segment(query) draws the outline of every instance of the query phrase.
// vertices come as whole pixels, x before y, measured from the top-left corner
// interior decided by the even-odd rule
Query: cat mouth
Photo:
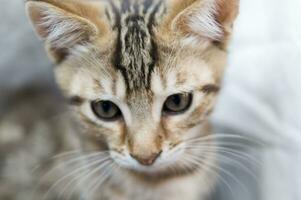
[[[177,176],[181,176],[184,175],[189,174],[197,170],[197,166],[183,167],[179,165],[177,165],[177,161],[161,162],[163,161],[159,160],[158,161],[151,165],[143,165],[137,162],[133,165],[127,166],[122,166],[120,167],[126,170],[126,171],[135,176],[146,179],[150,181],[154,181],[160,179]]]
[[[155,161],[154,163],[150,165],[145,165],[133,159],[129,160],[128,159],[125,163],[124,160],[120,160],[113,157],[113,159],[118,166],[122,169],[132,174],[150,176],[159,176],[164,173],[171,170],[170,169],[174,163],[175,162],[163,162],[160,160]]]
[[[196,166],[192,166],[188,168],[174,167],[173,168],[169,167],[154,168],[154,167],[149,166],[145,168],[149,168],[146,170],[128,169],[128,173],[139,179],[146,181],[149,183],[155,183],[165,181],[163,180],[168,180],[172,178],[180,177],[194,174],[198,169],[198,167]]]
[[[170,167],[165,164],[156,163],[152,165],[145,165],[138,163],[133,164],[133,163],[130,165],[121,165],[119,164],[120,167],[124,169],[133,173],[142,174],[155,175],[161,173],[169,168]]]
[[[186,165],[185,168],[182,162],[184,154],[184,148],[183,151],[179,150],[171,153],[167,151],[163,151],[163,150],[156,154],[152,157],[144,157],[147,159],[142,159],[142,156],[138,157],[133,155],[129,152],[123,153],[115,151],[110,151],[111,158],[116,164],[120,166],[120,168],[135,174],[140,175],[156,177],[160,177],[164,174],[170,174],[173,170],[173,173],[183,173],[184,170],[191,171],[188,169]]]

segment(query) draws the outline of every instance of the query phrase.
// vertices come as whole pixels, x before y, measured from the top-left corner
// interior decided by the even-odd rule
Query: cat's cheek
[[[150,167],[146,167],[146,168],[140,164],[130,156],[129,152],[127,150],[121,151],[111,150],[110,153],[110,155],[113,161],[122,168],[127,169],[135,170],[140,171],[144,171],[142,170]]]
[[[203,135],[206,136],[208,133],[208,126],[207,128],[208,124],[207,123],[203,124],[201,124],[201,123],[197,125],[185,132],[185,134],[183,134],[183,141],[184,143],[189,140],[191,140],[191,138],[195,138],[199,137]]]
[[[166,131],[169,136],[181,136],[187,132],[189,128],[185,125],[188,123],[187,120],[187,116],[173,116],[169,117],[165,117],[167,118],[163,119],[163,123]]]
[[[162,164],[163,165],[172,165],[179,161],[181,159],[185,152],[185,144],[183,143],[178,143],[180,144],[174,143],[170,143],[170,145],[167,145],[164,147],[161,155],[155,164],[159,166]]]

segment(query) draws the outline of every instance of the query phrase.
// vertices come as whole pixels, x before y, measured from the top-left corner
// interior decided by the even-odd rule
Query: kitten
[[[194,200],[205,199],[214,185],[217,165],[214,150],[214,144],[208,118],[214,107],[227,58],[227,46],[238,10],[238,0],[134,0],[112,1],[43,0],[26,2],[26,10],[37,34],[44,42],[49,56],[56,65],[54,69],[57,82],[62,92],[70,104],[68,114],[60,116],[57,127],[51,126],[57,136],[55,140],[61,144],[56,151],[49,151],[49,155],[60,152],[60,155],[51,160],[44,153],[38,162],[44,167],[38,169],[42,175],[30,180],[32,185],[38,185],[29,199],[75,199],[142,200]],[[45,142],[40,150],[49,148],[53,141]],[[40,145],[38,140],[32,139],[32,145]],[[202,145],[211,151],[202,151]],[[27,199],[23,196],[15,199]],[[23,194],[28,196],[30,191]]]

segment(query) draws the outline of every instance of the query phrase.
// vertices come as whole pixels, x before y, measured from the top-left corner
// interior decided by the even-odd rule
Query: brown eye
[[[167,114],[179,114],[185,112],[190,106],[192,102],[192,94],[190,93],[183,93],[181,94],[175,94],[168,97],[164,104],[163,108],[163,112]]]
[[[95,115],[99,118],[106,121],[113,121],[117,120],[122,117],[122,114],[120,110],[117,106],[117,105],[110,101],[95,101],[90,104]]]

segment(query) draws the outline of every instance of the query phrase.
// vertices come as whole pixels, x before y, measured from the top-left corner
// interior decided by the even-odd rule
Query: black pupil
[[[171,97],[174,104],[178,106],[181,104],[181,100],[182,100],[180,95],[175,95]]]
[[[112,109],[112,104],[109,102],[102,102],[102,105],[101,105],[104,112],[107,113]]]

